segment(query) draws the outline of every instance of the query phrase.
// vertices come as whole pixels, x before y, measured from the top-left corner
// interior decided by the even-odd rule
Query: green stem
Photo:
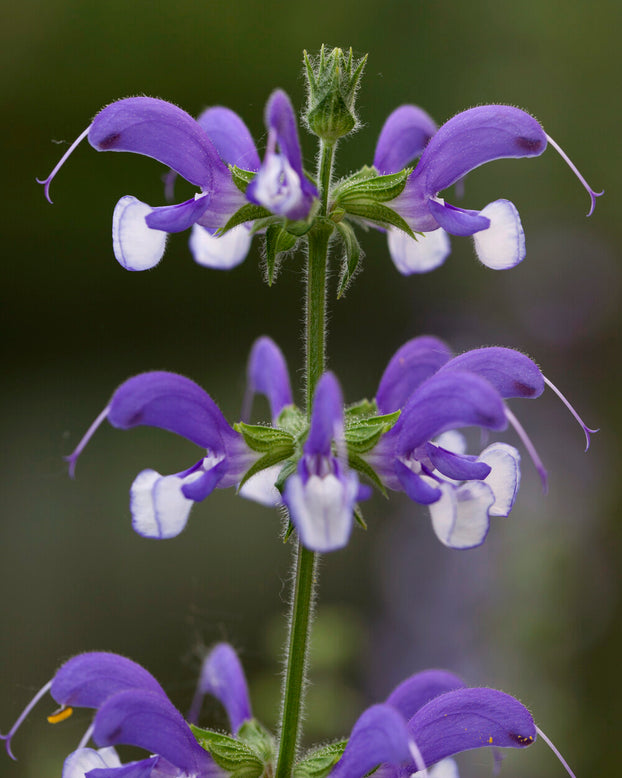
[[[299,543],[295,560],[294,587],[291,604],[286,671],[283,689],[279,751],[275,778],[291,778],[299,744],[303,703],[306,683],[306,676],[317,569],[317,555]],[[305,333],[306,355],[305,374],[307,418],[310,418],[314,392],[318,382],[326,367],[326,293],[328,248],[332,227],[322,218],[327,216],[328,203],[335,146],[321,143],[318,176],[320,203],[319,219],[309,233],[308,242]]]

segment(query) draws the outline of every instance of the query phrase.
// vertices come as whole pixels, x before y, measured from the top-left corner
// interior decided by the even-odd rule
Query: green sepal
[[[355,504],[353,510],[353,514],[355,519],[357,523],[363,530],[367,530],[367,525],[365,521],[359,504]]]
[[[237,226],[246,222],[269,217],[272,215],[265,207],[251,203],[247,203],[232,215],[225,225],[217,231],[217,235],[221,236]]]
[[[385,229],[389,226],[394,226],[405,232],[411,237],[416,239],[415,234],[404,219],[394,210],[372,199],[360,200],[340,204],[347,209],[348,214],[368,220]]]
[[[308,754],[299,762],[294,766],[293,773],[293,778],[325,778],[342,756],[348,741],[340,741],[320,748]]]
[[[295,449],[293,443],[283,443],[273,447],[258,460],[251,467],[244,475],[239,483],[238,490],[254,475],[262,470],[279,463],[291,457]]]
[[[264,763],[255,750],[242,741],[214,731],[201,729],[191,724],[191,729],[200,746],[210,753],[215,762],[234,778],[259,778],[264,772]]]
[[[300,237],[308,233],[314,225],[314,221],[311,217],[303,221],[286,221],[284,227],[285,230],[293,236]]]
[[[255,719],[245,720],[237,734],[237,739],[247,744],[262,760],[264,764],[270,763],[274,759],[275,743],[272,734]]]
[[[281,470],[275,482],[275,487],[281,494],[284,488],[285,482],[289,476],[295,472],[297,468],[297,460],[293,459],[289,462],[285,463],[284,467]]]
[[[294,525],[291,520],[289,520],[288,525],[285,531],[283,538],[283,544],[287,543],[290,537],[294,531],[295,529]]]
[[[349,421],[353,417],[361,417],[366,418],[376,416],[378,409],[375,399],[371,400],[364,399],[359,402],[346,408],[345,413],[346,421]]]
[[[245,193],[249,183],[254,179],[257,174],[256,172],[250,171],[240,168],[235,165],[228,165],[229,169],[231,173],[233,182],[242,193]]]
[[[277,224],[272,224],[267,228],[265,237],[266,257],[267,280],[269,287],[274,283],[279,260],[281,254],[290,250],[294,247],[298,239],[296,236],[287,231],[281,226]]]
[[[361,248],[353,228],[346,222],[341,222],[336,224],[336,228],[342,240],[345,251],[345,255],[341,271],[337,295],[338,300],[343,295],[358,267],[362,256]]]
[[[276,421],[279,428],[282,428],[296,437],[306,428],[307,422],[305,414],[295,405],[286,405],[281,411],[278,416]]]
[[[234,429],[238,432],[242,434],[246,443],[252,450],[260,452],[267,452],[277,446],[291,446],[293,451],[293,436],[288,432],[284,430],[268,426],[258,425],[250,425],[243,422],[234,423]]]
[[[349,451],[348,454],[348,463],[351,468],[367,476],[383,495],[388,498],[388,495],[385,487],[381,480],[371,466],[356,453]]]
[[[360,200],[372,200],[376,202],[387,202],[394,199],[402,193],[404,189],[412,168],[406,168],[396,173],[384,175],[378,175],[375,169],[366,167],[357,174],[340,183],[333,194],[334,202],[348,209],[348,204]]]
[[[345,435],[349,450],[354,453],[360,454],[371,450],[379,440],[381,436],[387,432],[394,426],[402,412],[398,411],[388,414],[359,419],[348,426],[345,431]]]

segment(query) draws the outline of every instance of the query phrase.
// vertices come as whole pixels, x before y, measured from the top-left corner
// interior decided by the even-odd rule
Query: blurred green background
[[[440,122],[478,103],[503,102],[527,108],[566,150],[595,188],[607,190],[589,221],[587,195],[552,149],[537,160],[496,162],[468,176],[464,205],[473,209],[502,196],[515,201],[526,229],[528,256],[515,270],[496,274],[477,265],[468,239],[456,239],[446,266],[429,276],[402,278],[392,266],[381,234],[364,235],[365,271],[331,313],[330,360],[350,401],[373,394],[386,360],[404,340],[424,332],[445,336],[457,349],[498,344],[518,347],[536,358],[546,374],[565,391],[590,425],[602,428],[585,456],[581,431],[552,393],[517,408],[551,473],[547,498],[526,455],[521,492],[510,520],[497,520],[484,547],[460,554],[439,546],[425,512],[400,495],[367,504],[368,533],[356,531],[348,548],[324,558],[307,721],[308,740],[344,736],[365,704],[382,699],[407,673],[440,665],[462,673],[471,684],[496,686],[521,698],[581,776],[614,775],[622,759],[619,731],[621,615],[620,448],[620,227],[618,211],[620,99],[620,2],[470,1],[251,2],[28,0],[5,6],[0,49],[3,166],[4,454],[0,554],[0,729],[5,733],[23,705],[64,659],[83,650],[106,649],[130,655],[155,673],[182,711],[190,702],[202,647],[223,638],[235,643],[248,670],[256,714],[275,725],[290,549],[278,540],[279,520],[275,513],[220,491],[195,508],[185,534],[165,543],[143,541],[130,530],[127,492],[134,475],[147,465],[171,473],[195,461],[191,444],[155,430],[99,430],[70,481],[63,461],[120,381],[144,369],[169,369],[192,377],[208,389],[230,419],[237,419],[244,389],[245,359],[253,339],[264,332],[280,342],[300,390],[301,260],[287,261],[273,290],[263,284],[256,246],[244,265],[226,274],[195,266],[183,235],[172,238],[161,266],[147,273],[128,274],[113,259],[110,234],[111,211],[119,196],[130,193],[153,205],[163,203],[160,165],[149,159],[79,147],[52,187],[53,207],[33,180],[46,174],[102,105],[120,97],[142,94],[164,97],[196,115],[209,104],[226,104],[241,114],[263,147],[262,107],[273,87],[284,87],[297,107],[304,103],[301,56],[325,43],[370,53],[359,103],[364,128],[340,148],[338,166],[343,174],[371,161],[376,138],[386,115],[401,102],[418,102]],[[57,728],[45,723],[52,701],[38,708],[13,743],[19,766],[0,755],[0,775],[36,778],[60,775],[63,756],[76,746],[89,718],[81,714]],[[542,743],[506,759],[504,776],[559,776],[564,772]],[[489,775],[490,754],[480,752],[463,760],[463,776]],[[206,705],[204,722],[223,723],[217,704]],[[302,135],[306,164],[313,167],[314,139]]]

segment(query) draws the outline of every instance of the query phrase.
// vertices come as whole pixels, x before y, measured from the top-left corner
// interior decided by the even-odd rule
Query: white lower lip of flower
[[[283,155],[273,154],[266,161],[256,177],[256,188],[254,192],[257,201],[273,212],[279,214],[285,214],[298,206],[302,199],[302,191],[299,177]]]

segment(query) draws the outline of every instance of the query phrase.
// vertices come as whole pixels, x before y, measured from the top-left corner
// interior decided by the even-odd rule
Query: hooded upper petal
[[[197,742],[188,725],[166,696],[149,691],[135,689],[118,693],[108,698],[100,708],[95,718],[93,736],[95,742],[102,746],[122,744],[138,746],[163,757],[182,771],[197,778],[209,778],[222,774],[209,755]]]
[[[523,748],[534,742],[537,736],[536,726],[530,713],[518,700],[502,692],[486,688],[470,688],[449,692],[434,699],[421,708],[408,723],[408,730],[418,747],[426,765],[431,765],[446,757],[468,750],[481,747],[500,747]]]
[[[399,710],[402,715],[408,720],[424,705],[441,694],[465,687],[464,681],[458,676],[445,670],[427,670],[415,674],[399,684],[386,699],[386,704],[391,705]]]
[[[198,720],[201,704],[205,694],[210,694],[216,697],[223,705],[227,713],[233,734],[236,735],[243,723],[252,718],[251,705],[245,675],[237,654],[228,643],[220,643],[213,647],[203,662],[198,686],[188,719],[194,723]]]
[[[190,182],[204,189],[211,189],[215,173],[228,172],[210,139],[195,119],[178,107],[160,99],[148,97],[134,97],[117,101],[102,109],[95,117],[88,133],[88,140],[95,149],[102,151],[129,151],[154,158],[177,172]]]
[[[241,117],[230,109],[222,106],[215,106],[207,109],[201,113],[197,119],[198,123],[208,136],[221,157],[227,164],[234,165],[244,170],[255,171],[259,170],[260,164],[260,159],[250,132]]]
[[[430,139],[437,130],[437,126],[433,119],[422,109],[414,105],[402,105],[391,113],[385,122],[378,139],[374,157],[374,167],[382,174],[388,174],[400,171],[420,155]]]
[[[441,367],[441,372],[457,370],[465,370],[479,375],[489,381],[504,398],[520,397],[525,398],[535,398],[541,395],[545,386],[543,375],[533,360],[516,350],[502,347],[486,347],[471,350],[459,355],[448,361]]]
[[[293,402],[292,394],[286,361],[281,350],[272,339],[266,336],[262,336],[255,341],[250,352],[247,368],[247,400],[246,405],[250,405],[250,401],[255,393],[263,394],[269,401],[272,419],[274,423],[282,409]]]
[[[67,706],[98,708],[110,696],[124,690],[142,688],[165,696],[165,692],[157,681],[146,669],[129,659],[113,653],[103,652],[90,652],[75,656],[63,664],[56,674],[52,682],[50,693],[59,704]]]
[[[108,420],[113,426],[123,429],[129,429],[141,425],[153,426],[176,433],[205,448],[217,452],[222,452],[227,438],[238,437],[227,422],[219,409],[209,395],[193,381],[177,374],[161,371],[140,374],[123,383],[114,393],[111,399],[108,412]]]
[[[452,353],[448,346],[438,338],[430,336],[420,336],[409,341],[399,348],[391,358],[381,378],[376,396],[376,400],[380,414],[386,414],[402,408],[412,394],[425,380],[433,375],[447,362],[451,359]]]

